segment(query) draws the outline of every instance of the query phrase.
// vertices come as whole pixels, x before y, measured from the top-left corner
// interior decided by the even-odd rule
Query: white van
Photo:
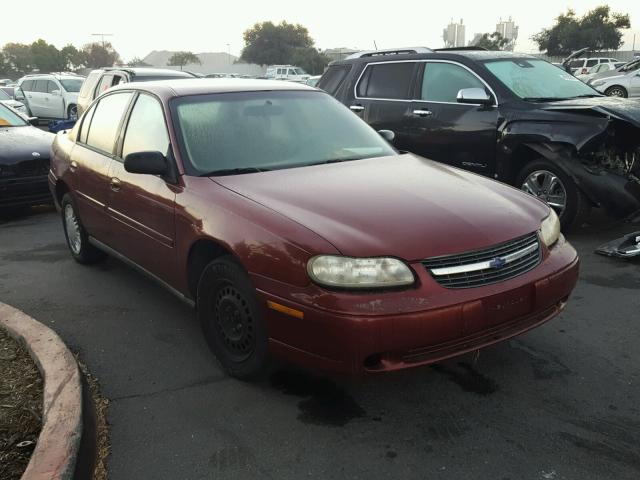
[[[285,80],[303,83],[305,83],[310,76],[302,68],[290,65],[271,65],[267,67],[266,74],[266,78],[270,79]]]

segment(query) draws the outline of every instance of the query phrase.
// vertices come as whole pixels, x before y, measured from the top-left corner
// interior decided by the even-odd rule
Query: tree
[[[245,43],[241,56],[241,60],[262,65],[291,63],[297,49],[313,49],[314,43],[305,27],[298,24],[290,24],[284,21],[277,25],[268,21],[256,24],[251,28],[245,31],[243,36]],[[308,56],[312,53],[307,51]]]
[[[180,51],[175,53],[168,59],[167,65],[172,66],[180,66],[181,71],[185,65],[194,64],[200,65],[201,63],[200,59],[193,53],[189,51]]]
[[[34,68],[30,45],[14,43],[7,43],[3,49],[3,54],[5,59],[5,63],[8,67],[8,68],[14,75],[21,76],[31,72]]]
[[[82,53],[84,57],[84,64],[90,68],[111,67],[116,63],[120,62],[120,56],[118,53],[109,42],[102,43],[94,42],[85,45],[82,50]]]
[[[46,73],[65,70],[66,65],[65,60],[58,49],[53,45],[47,43],[44,39],[39,39],[32,43],[30,47],[33,66],[41,73]]]
[[[548,29],[544,29],[532,37],[533,41],[537,43],[540,51],[545,51],[550,55],[566,55],[581,48],[588,47],[591,51],[610,50],[617,50],[622,44],[622,29],[630,28],[629,14],[612,13],[609,6],[603,5],[588,12],[581,18],[577,17],[575,11],[571,9],[557,17],[555,25]]]
[[[132,67],[147,67],[152,66],[141,59],[139,57],[135,57],[127,63],[127,66]]]
[[[294,49],[289,61],[292,64],[301,67],[307,72],[313,75],[322,74],[325,68],[328,64],[330,60],[328,56],[313,47],[308,47],[304,48],[300,48]]]
[[[475,42],[473,46],[484,48],[488,50],[505,50],[509,48],[511,44],[511,40],[505,38],[498,32],[490,33],[485,33]]]
[[[74,46],[70,44],[68,44],[59,51],[61,55],[64,63],[64,70],[74,70],[81,67],[85,66],[86,60],[85,55]]]

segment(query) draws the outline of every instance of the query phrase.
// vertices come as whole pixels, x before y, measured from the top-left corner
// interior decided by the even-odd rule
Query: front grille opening
[[[504,281],[525,273],[536,267],[540,262],[542,256],[537,232],[532,233],[486,249],[424,260],[422,263],[437,283],[446,288],[454,289],[478,287]]]

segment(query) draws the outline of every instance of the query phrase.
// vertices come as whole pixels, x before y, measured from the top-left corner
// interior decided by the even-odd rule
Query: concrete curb
[[[0,302],[0,327],[4,327],[13,338],[25,345],[38,367],[44,380],[42,429],[28,465],[21,480],[69,480],[73,478],[77,455],[82,433],[82,394],[81,379],[75,358],[55,332],[22,312]]]

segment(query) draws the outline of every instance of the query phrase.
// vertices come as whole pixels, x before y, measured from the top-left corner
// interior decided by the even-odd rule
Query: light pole
[[[230,45],[231,44],[227,43],[228,55],[229,64],[231,64],[231,58],[230,49]]]
[[[105,48],[105,36],[112,36],[115,34],[109,33],[95,33],[90,35],[94,36],[98,36],[102,38],[101,39],[102,47]]]

